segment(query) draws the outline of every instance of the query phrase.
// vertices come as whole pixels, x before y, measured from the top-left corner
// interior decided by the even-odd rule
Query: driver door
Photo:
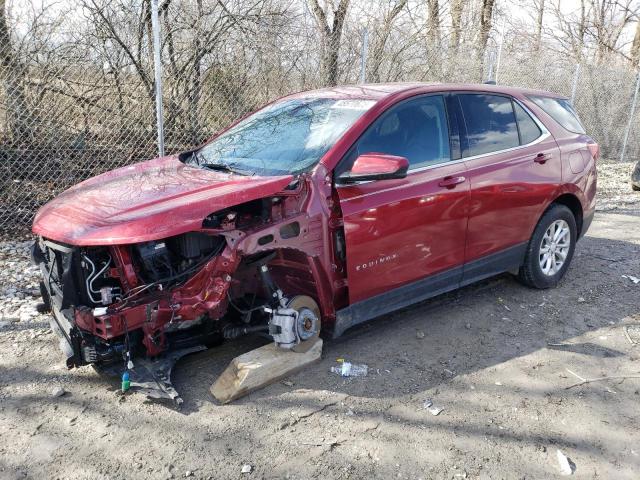
[[[408,158],[409,166],[406,178],[341,184],[336,184],[343,216],[345,234],[349,299],[352,304],[386,292],[395,291],[400,295],[418,297],[421,289],[434,290],[455,288],[461,280],[464,257],[470,189],[464,162],[460,161],[457,141],[450,142],[450,130],[457,137],[455,122],[449,122],[444,95],[425,95],[406,100],[393,106],[373,122],[347,154],[336,170],[336,175],[349,170],[358,156],[367,153],[382,153]],[[397,302],[386,295],[385,300]]]

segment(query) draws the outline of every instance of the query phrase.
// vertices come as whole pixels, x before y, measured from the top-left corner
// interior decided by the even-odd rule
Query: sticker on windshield
[[[365,100],[347,99],[345,100],[339,100],[334,103],[330,108],[335,109],[346,109],[363,110],[367,110],[372,107],[376,102],[372,100]]]

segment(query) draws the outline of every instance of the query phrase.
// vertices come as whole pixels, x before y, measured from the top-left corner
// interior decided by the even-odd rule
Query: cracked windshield
[[[223,170],[241,174],[263,176],[300,173],[313,167],[345,131],[355,123],[375,102],[370,100],[317,98],[315,99],[293,99],[281,101],[266,107],[242,121],[193,154],[186,163],[216,170]]]

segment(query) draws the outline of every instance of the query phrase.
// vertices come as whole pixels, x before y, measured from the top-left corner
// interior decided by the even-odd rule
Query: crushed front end
[[[280,347],[302,352],[309,348],[318,336],[322,323],[335,319],[334,301],[347,298],[342,261],[332,251],[343,249],[340,223],[331,220],[316,201],[311,181],[297,181],[289,188],[267,196],[224,208],[206,216],[195,230],[158,239],[123,244],[81,245],[55,240],[40,232],[32,250],[33,262],[40,267],[42,275],[41,289],[45,309],[51,311],[51,327],[59,335],[68,368],[90,365],[114,375],[131,374],[131,383],[150,396],[180,400],[170,381],[171,367],[179,357],[247,334],[264,335]],[[336,241],[328,244],[325,239],[327,234]]]
[[[34,263],[40,266],[42,276],[41,289],[45,306],[52,311],[51,326],[61,336],[61,346],[67,357],[66,363],[69,368],[90,364],[105,366],[136,356],[155,357],[166,351],[208,344],[218,341],[221,336],[220,325],[210,320],[217,317],[216,312],[223,307],[225,276],[232,272],[233,259],[225,254],[226,241],[222,236],[193,232],[161,240],[131,245],[103,247],[81,247],[68,245],[41,238],[33,245],[32,255]]]

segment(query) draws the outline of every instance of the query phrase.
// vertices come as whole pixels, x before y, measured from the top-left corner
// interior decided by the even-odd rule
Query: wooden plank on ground
[[[314,345],[305,353],[298,353],[279,348],[272,343],[245,353],[233,359],[225,370],[211,387],[211,393],[221,403],[225,404],[237,399],[257,389],[264,387],[298,371],[311,364],[320,360],[323,341],[319,338]]]

